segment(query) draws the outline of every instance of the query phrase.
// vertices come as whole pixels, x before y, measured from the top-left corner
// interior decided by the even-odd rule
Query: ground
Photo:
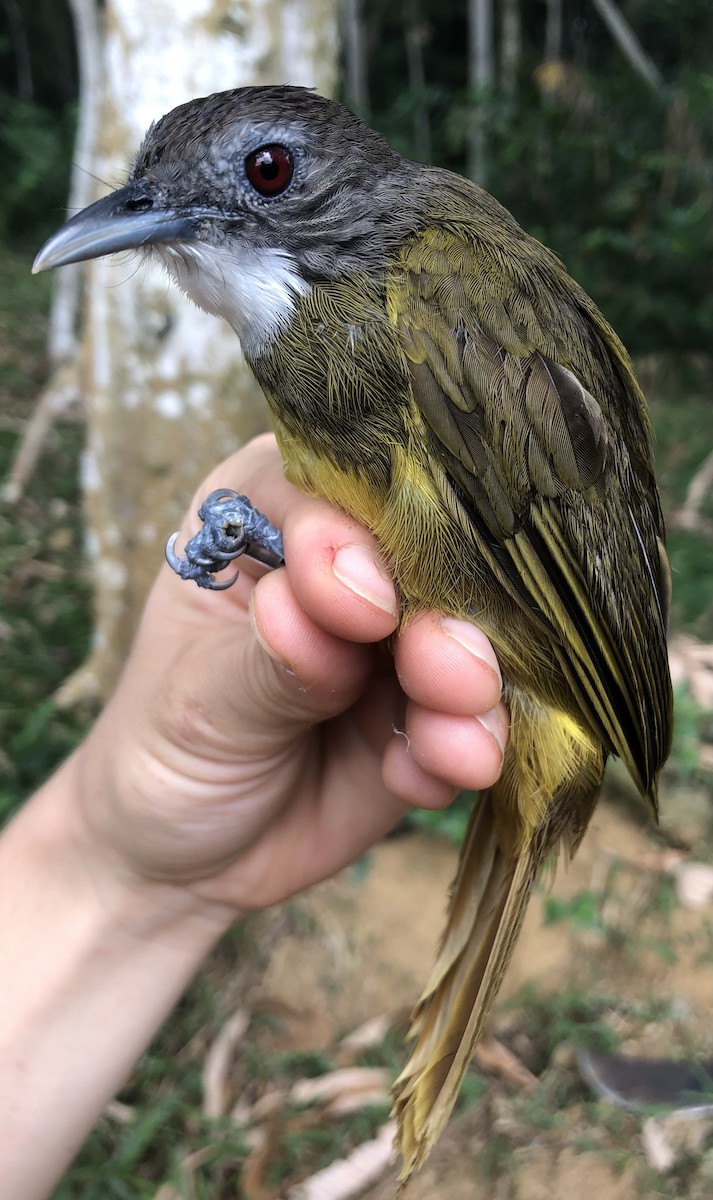
[[[680,1058],[708,1056],[712,982],[710,963],[710,910],[685,907],[676,900],[677,853],[663,847],[660,838],[620,806],[601,803],[581,849],[570,865],[561,864],[553,886],[535,896],[492,1022],[493,1031],[537,1074],[538,1084],[530,1093],[500,1078],[491,1079],[479,1100],[454,1122],[406,1194],[409,1200],[558,1200],[596,1195],[598,1200],[637,1200],[648,1196],[693,1197],[708,1194],[710,1165],[702,1154],[667,1175],[657,1175],[646,1162],[641,1143],[642,1118],[593,1100],[576,1069],[573,1042],[601,1045],[608,1032],[624,1054]],[[334,1052],[340,1034],[380,1014],[398,1014],[412,1004],[427,975],[441,927],[448,886],[455,867],[456,851],[445,842],[413,834],[381,844],[363,865],[314,890],[304,904],[300,927],[281,941],[254,1001],[287,1015],[281,1031],[292,1050]],[[369,1200],[385,1200],[395,1194],[393,1170],[368,1194]]]

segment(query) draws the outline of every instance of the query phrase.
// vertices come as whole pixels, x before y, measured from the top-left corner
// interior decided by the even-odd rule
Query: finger
[[[262,652],[268,655],[275,669],[272,696],[273,704],[284,709],[291,722],[304,723],[336,715],[351,705],[364,688],[374,663],[374,650],[334,636],[320,626],[305,612],[294,593],[288,572],[280,571],[263,577],[254,588],[250,606],[252,625]]]
[[[419,618],[402,630],[395,641],[394,654],[397,672],[402,687],[410,699],[426,708],[449,714],[469,715],[487,712],[496,706],[501,697],[502,679],[496,656],[486,635],[473,623],[431,613]]]
[[[373,535],[345,514],[323,501],[301,496],[286,515],[284,527],[285,559],[295,592],[304,609],[324,628],[341,637],[356,641],[373,642],[389,636],[397,627],[399,610],[395,587]]]
[[[508,732],[509,719],[506,707],[501,703],[486,713],[474,716],[451,715],[426,709],[411,702],[406,711],[406,730],[409,754],[421,770],[457,788],[481,789],[492,785],[500,775]]]
[[[453,801],[458,792],[458,787],[427,771],[416,762],[410,750],[409,739],[405,733],[399,733],[391,739],[385,750],[383,758],[383,780],[388,790],[412,807],[428,809],[442,809]]]

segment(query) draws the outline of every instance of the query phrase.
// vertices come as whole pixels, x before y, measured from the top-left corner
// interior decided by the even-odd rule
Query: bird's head
[[[156,254],[182,289],[202,308],[225,317],[236,330],[247,352],[259,353],[289,317],[298,296],[307,292],[314,282],[351,274],[377,274],[414,219],[409,181],[415,166],[393,151],[383,138],[342,106],[302,88],[275,86],[237,89],[190,101],[173,110],[149,128],[126,185],[74,216],[49,239],[34,261],[35,271],[132,249]]]

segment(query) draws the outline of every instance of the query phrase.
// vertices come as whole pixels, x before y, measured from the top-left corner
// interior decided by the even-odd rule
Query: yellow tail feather
[[[404,1183],[423,1162],[446,1123],[514,949],[535,879],[545,856],[563,838],[574,849],[592,811],[601,782],[604,762],[603,752],[564,714],[545,709],[515,694],[511,701],[512,718],[519,726],[517,738],[511,738],[501,779],[479,799],[468,829],[452,891],[447,927],[432,975],[415,1010],[410,1035],[416,1045],[394,1088],[394,1104],[403,1163],[400,1179]],[[533,776],[547,782],[538,795],[538,820],[534,826],[523,819],[523,796],[531,792]]]

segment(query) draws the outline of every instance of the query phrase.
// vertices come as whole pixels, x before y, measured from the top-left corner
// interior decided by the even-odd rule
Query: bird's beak
[[[149,194],[144,183],[140,181],[127,185],[94,203],[74,216],[50,237],[36,257],[32,269],[33,274],[43,270],[99,257],[128,249],[135,249],[154,244],[190,241],[196,238],[196,213],[182,213],[170,208],[161,208]]]

